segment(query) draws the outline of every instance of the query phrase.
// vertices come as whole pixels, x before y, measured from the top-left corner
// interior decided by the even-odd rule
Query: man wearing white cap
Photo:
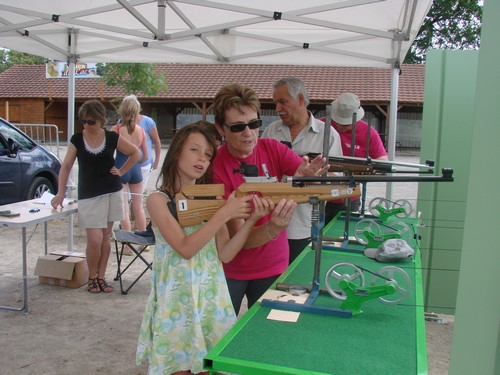
[[[352,156],[366,158],[367,154],[367,136],[369,128],[370,130],[370,140],[368,156],[372,159],[388,160],[387,153],[380,137],[377,131],[369,126],[366,122],[361,121],[364,116],[364,110],[361,106],[358,96],[349,92],[344,92],[335,100],[331,104],[331,126],[340,133],[342,150],[344,156]],[[333,201],[327,202],[325,210],[325,222],[329,222],[339,211],[346,209],[344,200]],[[354,155],[351,154],[352,130],[353,114],[356,113],[356,118]],[[359,210],[360,206],[359,198],[351,198],[351,211],[355,211]],[[325,122],[325,117],[321,119]]]

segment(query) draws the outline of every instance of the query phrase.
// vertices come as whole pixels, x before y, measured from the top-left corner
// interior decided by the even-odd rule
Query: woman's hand
[[[115,166],[113,166],[110,171],[111,174],[116,175],[120,177],[122,176],[120,169],[119,169]]]
[[[322,157],[322,155],[317,155],[314,159],[310,161],[308,156],[303,156],[303,160],[301,164],[297,169],[294,175],[298,177],[307,176],[320,176],[327,172],[330,166],[326,162],[326,158]]]
[[[270,224],[272,224],[274,234],[279,233],[288,226],[297,206],[296,202],[292,200],[285,200],[284,198],[279,201],[274,210],[271,216]]]
[[[58,194],[52,198],[51,203],[52,207],[55,209],[56,209],[60,206],[63,207],[63,203],[64,199],[63,195]]]

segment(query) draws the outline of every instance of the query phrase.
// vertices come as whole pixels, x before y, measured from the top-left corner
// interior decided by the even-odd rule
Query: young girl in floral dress
[[[159,191],[152,193],[147,200],[147,207],[152,220],[156,239],[152,278],[152,287],[145,311],[139,337],[136,360],[139,365],[144,358],[149,360],[149,374],[195,374],[203,371],[203,359],[208,352],[237,321],[229,294],[221,262],[229,262],[240,250],[257,220],[268,214],[274,207],[272,202],[256,196],[234,197],[234,193],[221,208],[204,224],[182,228],[170,211],[167,205],[178,192],[186,185],[206,182],[210,173],[206,173],[216,152],[215,138],[203,127],[193,123],[179,130],[174,137],[163,164],[159,178]],[[245,224],[235,236],[230,237],[225,223],[234,218],[246,219]]]

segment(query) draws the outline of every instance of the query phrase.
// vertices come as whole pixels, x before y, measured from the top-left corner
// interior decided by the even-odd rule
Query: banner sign
[[[48,62],[46,65],[46,78],[67,78],[69,75],[69,64],[64,62]],[[96,78],[100,77],[97,67],[97,64],[75,63],[75,78]]]

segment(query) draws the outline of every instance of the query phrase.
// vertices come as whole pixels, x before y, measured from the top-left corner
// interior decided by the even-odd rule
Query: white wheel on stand
[[[325,285],[330,295],[335,298],[344,301],[347,297],[343,291],[339,286],[339,281],[342,279],[346,279],[356,284],[360,287],[364,287],[365,281],[364,276],[361,269],[351,263],[343,262],[339,262],[341,263],[334,264],[327,272],[325,276]]]
[[[381,205],[385,210],[389,209],[390,203],[387,199],[379,197],[372,199],[369,204],[369,210],[372,215],[376,217],[380,216],[380,215],[379,211],[375,208],[379,205]]]
[[[380,275],[395,282],[396,290],[395,294],[379,297],[380,301],[387,304],[395,304],[402,301],[408,297],[412,290],[412,283],[410,278],[406,272],[402,269],[398,267],[392,266],[387,266],[379,269],[376,273]],[[386,283],[391,281],[389,281],[375,275],[374,275],[370,283],[372,285],[381,285],[381,281],[382,282]]]
[[[392,222],[389,224],[390,230],[389,234],[390,233],[396,232],[400,234],[400,239],[404,240],[407,242],[411,241],[412,233],[411,228],[405,223],[401,221],[396,221],[398,222]]]
[[[402,213],[396,215],[396,216],[401,218],[410,216],[413,211],[413,208],[411,204],[408,200],[404,199],[399,199],[395,201],[393,205],[393,208],[398,208],[403,207],[405,211]]]
[[[357,242],[363,245],[367,245],[369,241],[368,240],[365,234],[365,231],[369,230],[377,237],[380,233],[380,226],[372,219],[365,219],[358,221],[355,226],[354,231],[354,235]]]

